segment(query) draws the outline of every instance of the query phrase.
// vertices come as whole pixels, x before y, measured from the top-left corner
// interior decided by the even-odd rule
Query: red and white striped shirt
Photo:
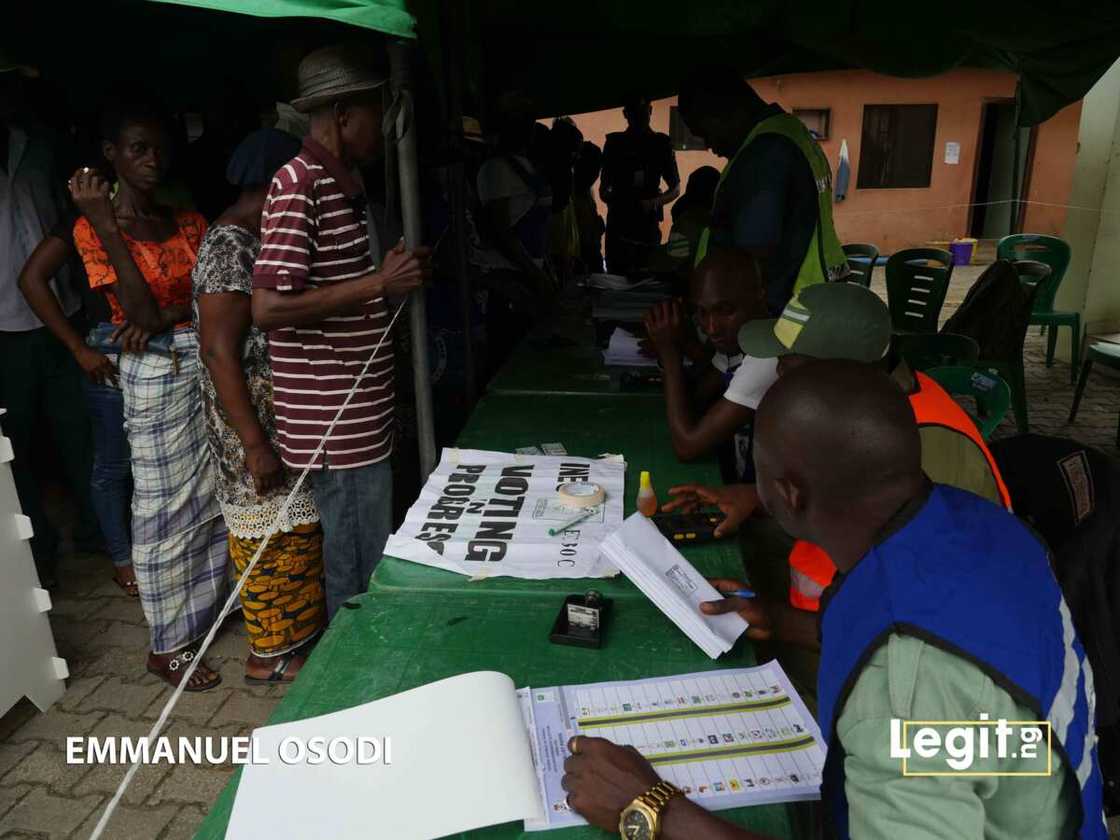
[[[261,250],[254,267],[253,287],[293,294],[366,274],[373,270],[366,224],[366,201],[360,185],[333,154],[311,138],[305,139],[301,153],[282,167],[273,178],[263,213]],[[386,333],[389,317],[383,297],[366,302],[361,314],[329,318],[311,327],[286,327],[268,333],[278,440],[284,462],[295,469],[307,466],[326,430],[350,390],[363,364]],[[386,337],[360,386],[312,466],[339,469],[358,467],[384,460],[392,451],[394,415],[393,352],[391,338]]]

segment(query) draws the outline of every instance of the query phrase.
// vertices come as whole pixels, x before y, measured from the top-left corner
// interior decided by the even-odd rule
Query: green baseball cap
[[[889,309],[878,295],[859,284],[844,282],[826,282],[808,286],[791,299],[777,319],[750,321],[740,329],[738,339],[741,350],[746,354],[761,358],[772,358],[790,354],[797,354],[822,359],[844,359],[871,363],[881,360],[888,351],[892,332]]]

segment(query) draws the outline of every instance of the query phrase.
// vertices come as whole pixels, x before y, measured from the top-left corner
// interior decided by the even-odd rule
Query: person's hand
[[[403,297],[421,286],[431,273],[431,251],[427,247],[419,246],[411,250],[406,250],[403,237],[385,256],[381,266],[375,275],[381,280],[383,295],[395,297]]]
[[[712,616],[730,613],[738,613],[749,625],[745,635],[752,640],[766,641],[772,638],[775,631],[775,611],[774,606],[758,598],[729,597],[717,601],[703,602],[699,609],[706,615]],[[719,592],[732,592],[748,589],[749,585],[745,582],[728,579],[710,579],[709,581]]]
[[[655,353],[662,359],[675,355],[679,355],[684,341],[684,325],[683,308],[677,299],[657,303],[645,314],[643,321],[650,343]]]
[[[666,513],[675,512],[692,513],[706,506],[715,506],[726,516],[716,529],[713,536],[720,538],[736,532],[742,523],[753,514],[760,504],[756,486],[752,484],[736,484],[714,487],[695,484],[687,484],[669,488],[668,492],[672,499],[661,508]]]
[[[87,378],[94,384],[118,386],[117,378],[118,373],[115,365],[107,356],[89,347],[83,346],[75,352],[75,358]]]
[[[282,462],[269,442],[263,441],[258,444],[245,447],[245,464],[253,480],[256,493],[261,497],[267,496],[274,490],[283,485],[285,474]]]
[[[83,167],[75,172],[68,182],[68,189],[77,208],[88,220],[99,235],[115,232],[117,228],[116,220],[109,194],[110,190],[109,182],[95,169]]]
[[[139,353],[144,352],[152,333],[128,322],[124,322],[113,332],[110,338],[110,343],[120,342],[122,353]]]
[[[635,798],[661,781],[650,763],[634,747],[622,747],[604,739],[579,735],[569,740],[568,747],[573,754],[565,761],[562,788],[568,792],[568,804],[592,824],[608,831],[617,832],[621,813]]]

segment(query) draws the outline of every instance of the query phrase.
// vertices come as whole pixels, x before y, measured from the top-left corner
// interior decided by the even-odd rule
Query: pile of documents
[[[602,542],[601,551],[608,560],[620,570],[694,642],[713,660],[728,651],[747,628],[747,622],[736,613],[709,616],[700,612],[700,603],[719,600],[723,597],[676,549],[660,532],[651,521],[638,512],[626,519],[621,528]]]
[[[657,282],[642,286],[641,290],[607,291],[602,292],[595,301],[592,308],[592,318],[601,321],[617,321],[629,323],[640,323],[647,311],[657,303],[670,299],[669,288]]]
[[[604,363],[608,366],[657,368],[657,361],[643,354],[640,349],[638,337],[624,328],[616,327],[610,338],[608,346],[604,353]]]

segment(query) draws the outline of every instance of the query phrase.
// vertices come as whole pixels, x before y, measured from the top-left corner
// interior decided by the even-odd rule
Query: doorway
[[[1002,100],[983,104],[978,157],[969,236],[979,239],[997,239],[1013,232],[1013,228],[1018,228],[1018,219],[1023,205],[1013,208],[1013,172],[1017,171],[1020,201],[1027,197],[1027,186],[1025,177],[1032,154],[1033,132],[1031,128],[1017,128],[1015,118],[1015,104],[1013,100]],[[1015,162],[1015,133],[1019,132],[1019,160]],[[1015,224],[1011,223],[1014,212]]]

